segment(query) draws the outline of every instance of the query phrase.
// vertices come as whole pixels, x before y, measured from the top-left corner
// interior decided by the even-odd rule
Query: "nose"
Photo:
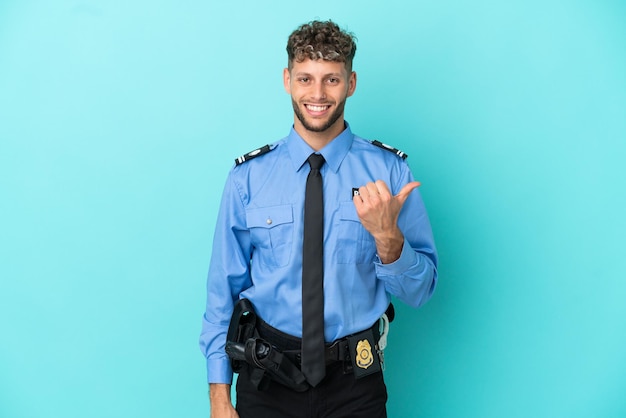
[[[311,93],[314,100],[325,100],[326,98],[325,87],[323,82],[317,82],[319,83],[315,83],[312,89]]]

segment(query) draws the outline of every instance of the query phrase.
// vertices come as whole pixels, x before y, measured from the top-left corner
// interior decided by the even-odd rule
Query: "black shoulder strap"
[[[377,140],[374,140],[370,142],[372,143],[372,144],[386,150],[394,153],[404,160],[408,157],[408,155],[402,151],[381,142]]]
[[[238,165],[257,157],[265,154],[269,152],[273,149],[270,145],[265,145],[265,146],[247,153],[235,159],[235,164]]]

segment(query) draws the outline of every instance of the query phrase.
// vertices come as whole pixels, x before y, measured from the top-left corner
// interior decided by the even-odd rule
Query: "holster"
[[[245,365],[249,367],[251,380],[258,390],[262,390],[268,386],[270,378],[298,392],[307,390],[309,386],[303,374],[293,362],[266,341],[260,338],[256,327],[258,318],[250,301],[246,299],[241,299],[235,304],[228,331],[225,350],[230,359],[233,371],[239,374]]]

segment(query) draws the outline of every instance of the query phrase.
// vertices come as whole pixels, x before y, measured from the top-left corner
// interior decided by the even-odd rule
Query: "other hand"
[[[393,196],[385,182],[381,180],[369,183],[359,188],[359,194],[353,197],[353,201],[360,220],[365,229],[374,237],[379,257],[383,263],[389,263],[398,259],[402,250],[404,238],[397,225],[399,214],[406,200],[411,192],[421,184],[416,181],[410,182],[403,187],[397,195]]]

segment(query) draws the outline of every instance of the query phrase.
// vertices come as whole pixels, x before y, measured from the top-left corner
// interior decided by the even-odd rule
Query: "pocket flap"
[[[292,205],[282,205],[278,206],[274,206],[261,208],[246,209],[246,223],[248,228],[258,227],[263,228],[271,228],[283,224],[293,222],[293,212]]]

